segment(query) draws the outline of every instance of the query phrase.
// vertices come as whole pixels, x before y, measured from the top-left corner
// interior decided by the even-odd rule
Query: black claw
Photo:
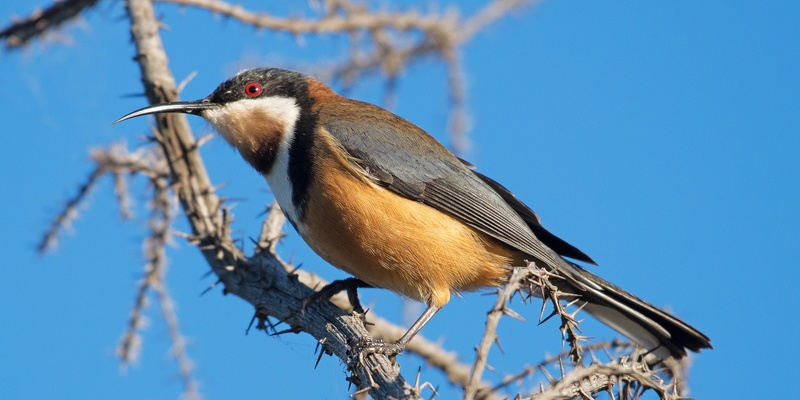
[[[375,339],[368,337],[361,337],[351,345],[352,349],[351,348],[352,353],[355,357],[356,362],[361,363],[365,357],[374,354],[381,354],[385,355],[394,363],[397,355],[401,353],[404,349],[404,346],[395,342],[386,342],[380,339]]]
[[[350,302],[354,312],[358,314],[366,314],[358,298],[357,288],[371,288],[372,286],[356,278],[348,278],[346,279],[333,281],[315,293],[304,300],[302,309],[304,310],[310,303],[315,301],[319,303],[330,300],[331,297],[343,291],[347,292],[349,302]]]

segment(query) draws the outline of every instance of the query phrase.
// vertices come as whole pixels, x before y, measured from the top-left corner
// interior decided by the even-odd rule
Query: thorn
[[[356,397],[362,394],[366,394],[368,391],[372,389],[372,387],[371,386],[367,386],[353,393],[350,397]]]
[[[324,338],[319,341],[318,342],[315,351],[320,348],[321,345],[322,347],[323,348],[319,351],[319,355],[314,366],[314,369],[316,369],[320,362],[322,357],[326,352],[324,344],[328,338]]]
[[[547,317],[542,320],[540,318],[540,323],[539,321],[538,325],[541,325],[548,321],[549,319],[558,314],[559,313],[555,310],[553,310]]]
[[[299,328],[295,327],[290,327],[290,328],[280,331],[275,332],[269,335],[272,336],[279,336],[287,333],[291,333],[298,334],[302,332]]]
[[[494,341],[496,345],[497,346],[499,351],[503,354],[505,354],[505,352],[502,345],[501,344],[498,336],[495,336],[495,340]]]
[[[511,309],[507,307],[506,306],[503,310],[504,314],[521,322],[525,322],[525,319],[519,314]]]
[[[485,367],[486,369],[487,370],[491,372],[496,372],[496,369],[491,365],[487,363]]]
[[[435,387],[429,382],[425,382],[420,389],[420,391],[426,387],[426,386],[430,388],[431,389],[433,393],[429,399],[429,400],[433,400],[435,396],[436,397],[439,396],[438,392],[437,387]]]
[[[201,147],[213,139],[214,135],[213,134],[209,134],[202,137],[196,141],[195,147],[197,148]]]
[[[594,351],[591,351],[590,349],[589,354],[591,358],[593,364],[594,363],[599,363],[599,361],[595,355]]]
[[[575,304],[580,301],[580,299],[576,299],[571,301],[564,306],[566,308],[573,306]],[[566,294],[559,293],[558,296],[560,297]],[[584,303],[584,305],[579,306],[579,310],[580,309],[587,303]]]
[[[146,95],[146,93],[142,92],[139,92],[135,93],[131,93],[123,94],[119,97],[122,98],[126,98],[145,97]]]
[[[603,349],[605,353],[609,360],[614,360],[615,357],[613,357],[608,347],[607,346],[603,346]]]
[[[549,372],[544,368],[545,367],[540,365],[539,367],[540,371],[542,371],[546,378],[549,380],[550,384],[552,384],[556,381],[555,380]]]
[[[187,75],[187,77],[182,80],[177,87],[176,90],[179,93],[181,93],[188,83],[192,81],[197,74],[197,71],[193,71]]]
[[[260,242],[251,236],[248,236],[248,238],[251,242],[252,244],[256,246],[261,250],[262,250],[265,248],[259,243]]]
[[[539,318],[539,325],[540,325],[544,322],[542,319],[546,308],[547,302],[543,297]]]
[[[258,316],[258,310],[256,309],[247,328],[245,332],[246,335],[249,335],[249,332],[252,327]]]
[[[200,293],[200,296],[202,296],[209,292],[217,286],[217,284],[221,283],[221,280],[217,280],[217,281],[208,286],[207,288]]]

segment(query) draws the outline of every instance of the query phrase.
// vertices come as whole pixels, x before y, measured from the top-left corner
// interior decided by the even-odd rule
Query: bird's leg
[[[347,290],[348,300],[353,308],[353,312],[363,315],[365,312],[359,300],[357,290],[359,288],[370,288],[374,287],[357,278],[353,277],[341,280],[336,280],[323,287],[321,290],[308,297],[303,304],[303,310],[313,301],[319,302],[328,300],[335,295],[344,290]]]
[[[396,355],[402,352],[406,346],[411,340],[432,318],[441,308],[434,305],[429,305],[423,313],[400,339],[395,342],[389,343],[383,341],[383,340],[366,337],[361,338],[354,346],[354,352],[358,353],[358,358],[359,362],[363,361],[363,357],[370,354],[386,354],[393,362]]]

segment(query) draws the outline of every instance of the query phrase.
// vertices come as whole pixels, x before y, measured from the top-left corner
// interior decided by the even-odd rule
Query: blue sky
[[[800,73],[800,4],[791,1],[625,2],[544,1],[490,27],[466,46],[463,53],[472,125],[470,160],[484,172],[505,184],[538,213],[546,227],[590,254],[600,265],[593,271],[657,305],[666,307],[710,336],[715,349],[695,356],[690,385],[696,398],[777,397],[796,376],[800,330],[797,252],[800,221]],[[81,398],[151,399],[176,397],[181,389],[168,349],[170,343],[157,309],[151,306],[141,361],[123,374],[113,351],[124,329],[142,268],[141,241],[147,232],[142,218],[121,223],[109,180],[102,181],[55,252],[39,257],[33,249],[48,222],[90,172],[86,149],[123,141],[134,147],[149,127],[145,118],[112,127],[114,119],[145,104],[143,99],[125,96],[142,90],[120,1],[93,9],[78,27],[68,30],[72,44],[48,43],[0,56],[3,139],[0,182],[4,196],[0,213],[5,285],[0,294],[0,392],[8,399]],[[222,296],[220,290],[198,296],[211,281],[197,251],[178,239],[171,250],[169,281],[203,393],[209,399],[248,397],[345,398],[344,366],[327,356],[315,370],[314,341],[307,335],[269,338],[260,333],[244,334],[253,309],[239,299]],[[190,9],[182,12],[164,4],[157,6],[170,30],[163,33],[172,68],[178,80],[197,70],[198,75],[183,92],[184,99],[202,98],[241,66],[310,64],[332,59],[345,49],[345,42],[335,38],[311,39],[302,47],[289,35],[252,34],[252,30]],[[236,227],[245,235],[256,236],[261,208],[270,199],[265,183],[219,137],[203,149],[213,180],[228,183],[221,195],[238,198]],[[399,83],[396,112],[445,142],[447,107],[443,68],[435,62],[421,62],[406,71]],[[502,321],[501,336],[507,354],[492,351],[491,361],[500,375],[559,351],[560,339],[554,323],[536,327],[537,307],[515,306],[530,322]],[[453,300],[422,332],[470,359],[492,299],[477,293]],[[331,280],[346,276],[321,262],[290,229],[281,251]],[[363,291],[361,300],[386,317],[402,323],[403,302],[389,292]],[[23,15],[44,1],[19,0],[0,4],[0,16]],[[361,84],[350,96],[380,103],[378,79]],[[588,320],[583,332],[603,339],[614,334]],[[410,378],[421,361],[406,356],[401,361]],[[145,198],[136,195],[138,217],[146,217]],[[209,132],[197,117],[191,121],[197,135]]]

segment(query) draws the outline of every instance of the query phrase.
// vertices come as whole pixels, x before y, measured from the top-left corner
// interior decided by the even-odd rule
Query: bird
[[[219,85],[209,96],[199,100],[162,103],[142,108],[119,118],[115,123],[139,116],[162,113],[181,113],[202,116],[265,180],[290,223],[313,251],[326,261],[356,278],[357,286],[383,288],[425,304],[427,308],[397,342],[368,347],[373,352],[396,356],[454,294],[502,285],[514,268],[531,262],[559,277],[558,290],[576,295],[583,310],[661,358],[679,358],[712,346],[708,337],[688,323],[597,276],[577,263],[597,264],[590,256],[543,228],[538,215],[501,184],[477,171],[476,167],[456,156],[423,129],[379,106],[341,96],[320,80],[299,72],[276,68],[255,68],[242,71]]]

